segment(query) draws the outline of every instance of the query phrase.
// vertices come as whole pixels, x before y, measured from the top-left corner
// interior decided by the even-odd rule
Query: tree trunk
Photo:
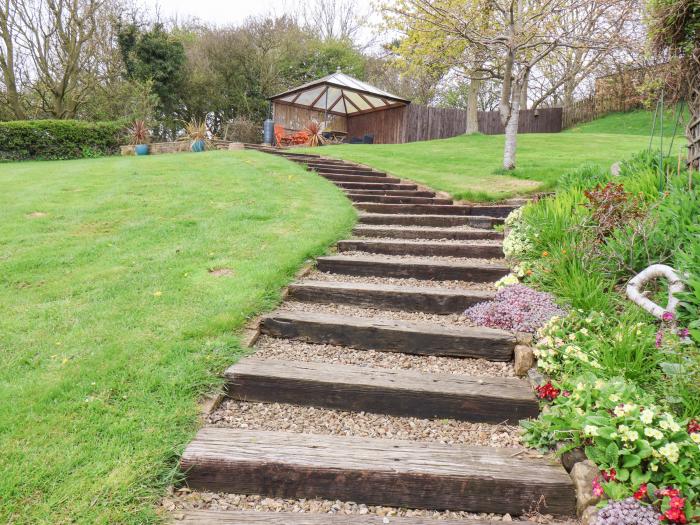
[[[466,134],[479,133],[478,118],[478,96],[482,80],[478,79],[472,79],[469,86],[467,105],[467,111]]]
[[[515,89],[511,104],[510,111],[506,118],[505,131],[505,142],[503,162],[503,168],[508,171],[516,168],[516,158],[517,136],[519,119],[520,99],[520,93]]]
[[[520,89],[520,94],[519,105],[520,109],[524,110],[528,110],[528,93],[529,75],[529,71],[525,76],[522,85]]]

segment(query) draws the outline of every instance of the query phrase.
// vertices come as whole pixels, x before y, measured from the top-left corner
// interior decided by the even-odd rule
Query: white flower
[[[609,397],[609,400],[612,402],[616,402],[620,401],[620,400],[619,396],[615,394],[611,394]]]
[[[598,430],[599,430],[597,426],[591,425],[586,425],[583,430],[584,434],[590,436],[598,436],[599,434]]]
[[[641,422],[647,425],[651,424],[653,421],[654,414],[651,410],[647,409],[640,414],[640,418]]]
[[[520,282],[518,278],[514,273],[509,273],[509,274],[500,279],[494,284],[495,288],[499,289],[506,286],[517,284]]]
[[[584,327],[580,329],[579,332],[585,335],[588,335],[589,332],[587,328]]]
[[[663,456],[667,458],[670,463],[676,463],[679,458],[679,446],[675,443],[668,443],[659,449],[659,453]]]
[[[651,437],[655,439],[660,439],[663,437],[663,433],[660,430],[648,427],[644,428],[644,433],[647,437]]]
[[[603,381],[599,379],[595,382],[595,388],[599,390],[603,388],[605,385],[604,381]]]
[[[575,333],[571,333],[568,335],[568,339],[572,341],[576,339],[576,337]]]
[[[690,433],[691,440],[697,444],[699,444],[700,446],[700,432],[696,432],[691,434]]]

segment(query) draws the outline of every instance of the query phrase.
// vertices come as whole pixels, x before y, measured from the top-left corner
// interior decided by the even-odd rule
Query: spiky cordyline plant
[[[208,150],[211,145],[209,134],[205,121],[194,118],[190,121],[185,123],[184,130],[185,134],[179,139],[189,141],[192,143],[199,141],[203,141]]]
[[[131,145],[147,144],[150,137],[150,132],[146,123],[144,120],[135,120],[131,125],[127,127],[127,132],[129,136]]]
[[[315,120],[310,120],[307,124],[304,130],[306,132],[309,134],[309,138],[307,142],[307,146],[315,147],[319,146],[325,143],[325,139],[322,134],[325,128],[325,123],[320,123]]]

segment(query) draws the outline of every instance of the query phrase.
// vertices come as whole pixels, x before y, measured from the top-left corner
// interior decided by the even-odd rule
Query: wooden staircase
[[[352,239],[338,242],[338,254],[318,258],[315,276],[291,284],[285,304],[262,319],[259,332],[276,341],[297,341],[312,345],[331,345],[354,352],[388,352],[426,359],[443,358],[508,363],[512,358],[517,336],[506,331],[432,321],[436,315],[449,320],[473,304],[493,297],[493,291],[475,283],[491,283],[510,271],[502,258],[501,234],[493,230],[516,205],[460,205],[415,184],[366,167],[344,161],[256,146],[260,150],[301,163],[341,187],[361,213]],[[323,498],[381,506],[520,515],[536,507],[543,513],[570,517],[575,511],[574,486],[559,462],[519,449],[453,445],[431,442],[205,426],[185,450],[180,465],[190,489],[291,499]],[[538,405],[529,383],[518,378],[426,372],[349,364],[259,358],[252,354],[226,370],[226,394],[230,399],[253,403],[279,403],[352,413],[372,413],[403,417],[516,425],[519,419],[537,416]],[[185,512],[182,523],[325,525],[394,523],[412,525],[439,523],[431,518],[383,518],[371,515],[337,516],[322,514],[216,511],[202,509]],[[402,313],[418,313],[430,316],[426,322],[401,318]],[[451,523],[490,525],[491,521],[460,520]],[[349,315],[343,308],[358,309]]]

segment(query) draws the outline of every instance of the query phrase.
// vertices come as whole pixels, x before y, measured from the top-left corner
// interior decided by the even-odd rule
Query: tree
[[[499,108],[506,135],[502,167],[509,170],[515,168],[519,111],[529,76],[534,67],[556,50],[563,48],[585,47],[587,43],[576,38],[576,33],[571,25],[564,23],[565,16],[589,0],[400,0],[383,6],[389,27],[402,32],[406,36],[402,41],[402,54],[414,56],[427,56],[434,60],[440,60],[449,68],[460,62],[471,77],[481,80],[500,79],[502,84]]]
[[[26,118],[25,109],[23,105],[18,87],[18,82],[17,57],[15,48],[17,15],[17,4],[12,0],[3,0],[0,4],[0,79],[4,87],[4,105],[8,106],[15,119],[22,120]]]
[[[691,123],[686,130],[689,147],[688,161],[692,168],[700,169],[700,136],[692,136],[693,123],[696,127],[700,119],[700,4],[695,0],[649,0],[649,26],[651,40],[655,50],[677,62],[677,67],[673,69],[676,77],[672,79],[681,95],[687,101],[691,116]]]
[[[303,3],[299,13],[299,17],[302,27],[311,34],[316,36],[323,41],[334,41],[357,42],[361,31],[368,21],[368,14],[361,10],[356,2],[349,0],[311,0]]]
[[[41,102],[41,110],[58,119],[74,118],[78,109],[93,88],[99,64],[99,56],[96,49],[99,12],[107,3],[103,0],[15,0],[14,22],[17,46],[28,57],[32,72],[36,77],[32,83],[33,90]]]

